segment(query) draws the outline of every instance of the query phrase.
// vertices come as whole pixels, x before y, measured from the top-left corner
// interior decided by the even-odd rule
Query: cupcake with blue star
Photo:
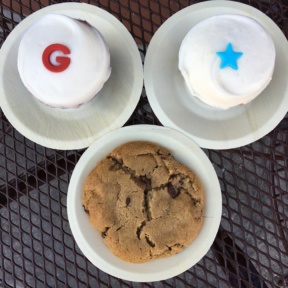
[[[267,87],[271,80],[273,75],[276,55],[273,39],[261,24],[255,20],[247,16],[232,14],[227,14],[210,17],[194,26],[188,32],[182,42],[179,52],[179,69],[183,77],[191,96],[196,97],[210,106],[222,109],[227,109],[242,104],[247,104],[257,97]]]

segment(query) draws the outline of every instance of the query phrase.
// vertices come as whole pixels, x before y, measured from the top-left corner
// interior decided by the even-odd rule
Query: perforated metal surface
[[[70,230],[67,218],[66,198],[68,185],[71,174],[83,151],[60,151],[44,148],[29,141],[15,130],[9,123],[2,112],[0,112],[0,279],[0,287],[155,287],[288,287],[288,114],[283,120],[270,134],[258,141],[242,148],[224,151],[205,150],[214,166],[221,184],[223,200],[223,212],[220,230],[213,245],[205,257],[196,265],[184,273],[166,281],[151,283],[136,283],[119,280],[100,271],[85,258],[75,243]],[[170,16],[181,9],[198,1],[143,0],[139,1],[128,0],[112,1],[84,1],[100,7],[115,15],[130,31],[140,48],[140,53],[144,56],[151,37],[163,22]],[[64,2],[45,0],[2,0],[0,15],[0,41],[1,45],[14,27],[29,14],[48,5]],[[251,5],[264,12],[276,22],[288,38],[288,0],[262,0],[246,1],[238,1]],[[160,125],[149,105],[143,88],[143,95],[136,109],[126,125],[145,123]]]

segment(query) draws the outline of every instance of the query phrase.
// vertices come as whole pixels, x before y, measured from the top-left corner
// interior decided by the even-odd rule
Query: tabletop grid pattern
[[[68,186],[72,171],[84,150],[72,151],[59,151],[45,148],[34,143],[24,137],[15,130],[0,110],[0,287],[160,287],[263,287],[286,287],[288,283],[288,143],[288,114],[271,133],[254,143],[241,148],[222,151],[205,150],[217,173],[221,186],[223,201],[223,209],[221,225],[214,243],[205,257],[196,265],[181,275],[165,281],[150,283],[138,283],[121,280],[110,276],[99,270],[84,257],[72,237],[67,217],[66,199]],[[92,1],[84,1],[102,8],[118,18],[127,28],[135,39],[143,59],[152,36],[163,22],[176,12],[199,1],[140,0]],[[48,5],[64,2],[47,0],[34,1],[30,0],[2,0],[0,15],[0,46],[19,22],[31,13]],[[274,20],[288,38],[288,1],[259,0],[251,1],[238,1],[248,4],[262,11]],[[148,124],[161,125],[151,109],[143,88],[142,96],[133,114],[125,125]]]

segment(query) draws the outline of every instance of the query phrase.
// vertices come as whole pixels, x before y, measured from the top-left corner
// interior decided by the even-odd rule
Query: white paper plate
[[[283,119],[288,109],[288,83],[287,79],[288,71],[288,44],[286,38],[276,24],[268,17],[257,9],[247,5],[231,1],[209,1],[193,5],[180,11],[167,20],[154,35],[149,45],[145,60],[144,71],[144,82],[148,98],[154,112],[164,126],[174,128],[181,131],[196,141],[200,147],[213,149],[225,149],[239,147],[254,142],[268,133]],[[264,26],[273,38],[276,48],[276,60],[273,78],[268,87],[251,103],[226,110],[219,110],[210,107],[194,97],[190,96],[183,77],[178,69],[178,52],[183,38],[194,25],[211,16],[227,13],[245,15],[255,19]]]
[[[72,3],[67,3],[49,6],[32,14],[20,23],[11,33],[0,50],[0,104],[3,111],[10,122],[18,131],[31,140],[46,147],[65,150],[72,149],[78,149],[87,147],[104,134],[120,127],[129,119],[139,101],[143,85],[143,68],[140,55],[135,42],[126,27],[112,15],[97,7],[88,4]],[[110,49],[112,74],[98,95],[89,102],[76,109],[57,109],[48,107],[34,99],[22,83],[17,68],[17,56],[19,43],[23,34],[34,22],[47,13],[58,13],[85,20],[96,27],[103,35]]]
[[[190,138],[179,132],[173,129],[151,125],[136,125],[122,128],[104,135],[88,148],[82,156],[74,169],[69,186],[67,200],[68,218],[73,235],[79,247],[86,257],[98,268],[111,275],[126,280],[142,282],[157,281],[173,277],[185,271],[194,265],[206,254],[213,242],[220,224],[222,209],[222,200],[220,187],[217,176],[210,161],[205,154]],[[156,260],[141,264],[134,264],[128,263],[114,256],[106,246],[99,232],[90,225],[89,219],[82,206],[81,199],[82,190],[87,176],[97,163],[107,155],[115,148],[120,145],[128,142],[137,140],[150,141],[158,144],[169,149],[177,160],[181,162],[193,170],[198,176],[204,187],[205,199],[204,220],[202,229],[196,239],[187,247],[179,253],[170,257]]]

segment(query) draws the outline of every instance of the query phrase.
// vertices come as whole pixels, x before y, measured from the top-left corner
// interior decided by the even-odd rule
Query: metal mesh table
[[[0,110],[0,287],[147,287],[276,287],[288,287],[288,114],[271,133],[253,144],[237,149],[221,151],[207,150],[205,151],[212,162],[220,181],[223,199],[223,214],[220,228],[213,245],[205,257],[196,265],[181,275],[165,281],[150,283],[135,283],[121,280],[108,275],[94,267],[82,254],[72,237],[67,217],[66,201],[68,184],[73,170],[83,151],[59,151],[45,148],[31,142],[15,130]],[[154,33],[164,21],[176,12],[189,5],[199,2],[184,0],[141,0],[97,1],[84,1],[103,8],[118,18],[130,31],[140,48],[140,52],[145,58],[146,49]],[[51,0],[1,0],[0,22],[0,46],[19,22],[31,13],[48,5],[64,2]],[[288,0],[240,0],[260,10],[274,20],[288,38]],[[143,123],[161,125],[151,110],[144,89],[140,102],[126,125],[139,124]]]

